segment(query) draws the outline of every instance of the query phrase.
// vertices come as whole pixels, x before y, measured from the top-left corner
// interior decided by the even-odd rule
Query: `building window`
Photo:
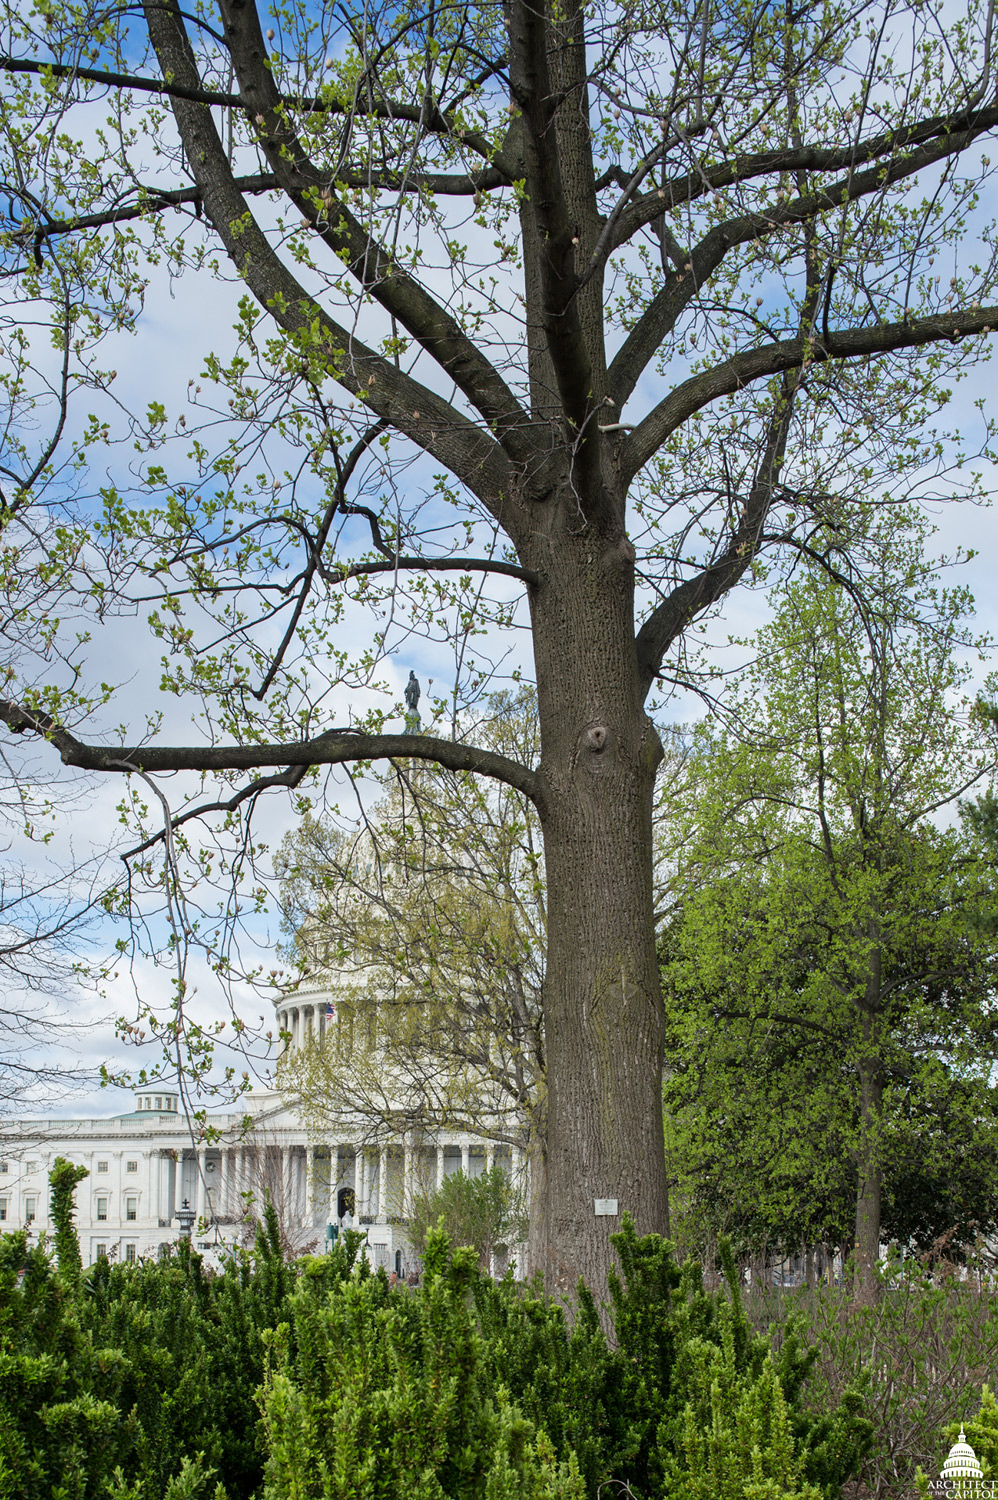
[[[26,1223],[32,1223],[36,1218],[36,1197],[26,1197],[25,1202],[25,1219]]]
[[[97,1221],[106,1221],[108,1216],[108,1201],[107,1197],[98,1197],[96,1203],[96,1217]]]
[[[7,1198],[0,1198],[0,1222],[6,1222],[7,1218]]]
[[[157,1096],[155,1102],[155,1107],[158,1112],[162,1109],[162,1100],[160,1096]]]
[[[126,1163],[126,1173],[137,1173],[138,1169],[138,1162],[135,1160],[128,1160]]]
[[[107,1247],[106,1243],[97,1243],[95,1247],[95,1254],[97,1259],[106,1258],[107,1256]]]
[[[137,1246],[133,1243],[125,1245],[125,1261],[128,1263],[135,1263],[136,1259],[136,1252]]]
[[[4,1175],[8,1174],[9,1168],[8,1161],[2,1160],[0,1163],[0,1174]]]
[[[96,1169],[98,1174],[106,1174],[108,1171],[108,1160],[98,1160]]]
[[[126,1221],[137,1221],[137,1199],[133,1197],[126,1198]]]

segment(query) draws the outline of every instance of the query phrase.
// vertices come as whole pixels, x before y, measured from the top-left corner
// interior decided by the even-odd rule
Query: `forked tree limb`
[[[692,619],[733,589],[759,553],[763,532],[781,476],[796,398],[801,384],[800,366],[785,369],[769,420],[754,478],[728,543],[716,561],[679,585],[654,609],[638,631],[636,646],[641,684],[646,695],[659,672],[667,650]],[[805,291],[800,313],[799,334],[805,342],[813,332],[822,294],[822,275],[814,251],[813,232],[807,236],[804,259]]]
[[[256,124],[259,143],[280,186],[337,259],[342,260],[361,289],[384,307],[455,383],[518,463],[531,457],[534,449],[528,435],[529,417],[492,363],[469,337],[455,317],[374,238],[339,195],[330,192],[329,173],[321,171],[306,151],[301,136],[282,106],[281,96],[267,62],[267,49],[256,6],[249,0],[219,0],[230,55],[242,95]]]
[[[234,177],[229,160],[207,106],[179,99],[173,102],[174,115],[208,215],[229,256],[259,304],[269,309],[280,328],[303,343],[303,354],[313,357],[325,349],[331,374],[375,413],[446,465],[495,516],[504,510],[502,496],[513,488],[507,459],[495,437],[441,396],[365,345],[351,330],[336,322],[282,261],[252,215]],[[162,66],[173,77],[192,84],[198,77],[193,49],[175,11],[150,3],[146,16],[151,38]]]
[[[608,390],[618,410],[626,403],[646,367],[683,312],[733,248],[753,241],[764,242],[778,231],[810,224],[848,204],[874,195],[966,150],[974,139],[998,126],[998,108],[977,112],[972,125],[936,136],[903,155],[898,155],[861,173],[845,162],[846,175],[836,181],[758,211],[739,215],[713,227],[690,252],[682,269],[669,275],[636,323],[615,358],[608,374]],[[795,165],[798,172],[811,169],[809,163],[822,157],[835,162],[844,153],[802,149],[796,152],[763,153],[760,162],[776,157]],[[641,201],[640,225],[653,222],[672,201],[659,190]],[[692,196],[701,196],[692,186],[705,191],[701,177],[689,178]],[[628,232],[628,238],[640,227],[636,220]]]
[[[949,116],[936,116],[844,146],[806,146],[734,155],[734,160],[703,167],[664,182],[655,190],[633,200],[619,219],[613,249],[618,248],[665,209],[673,208],[762,177],[787,173],[844,172],[848,177],[820,192],[829,197],[853,180],[858,168],[878,163],[877,171],[887,172],[881,180],[888,183],[947,156],[958,153],[979,136],[998,127],[998,106],[961,111]]]

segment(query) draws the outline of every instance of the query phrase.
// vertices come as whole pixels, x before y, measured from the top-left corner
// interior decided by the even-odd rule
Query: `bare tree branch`
[[[348,102],[320,96],[301,96],[280,94],[280,103],[286,108],[308,114],[346,115],[392,121],[397,120],[417,124],[433,133],[458,136],[462,143],[495,165],[496,178],[501,182],[512,181],[511,173],[497,166],[502,157],[485,138],[435,109],[427,119],[425,111],[399,101],[366,99],[361,93]],[[175,80],[150,79],[137,75],[63,64],[0,56],[0,71],[90,81],[118,90],[131,89],[218,107],[251,111],[252,105],[241,95],[179,83]]]
[[[80,741],[41,710],[33,710],[7,700],[0,700],[0,719],[15,733],[30,732],[50,742],[60,754],[63,764],[92,771],[117,772],[133,764],[146,774],[179,770],[214,771],[251,770],[261,766],[308,767],[385,759],[413,759],[434,762],[450,769],[474,771],[515,787],[536,803],[541,793],[534,772],[502,755],[456,741],[440,739],[425,735],[373,735],[345,728],[332,729],[311,740],[284,744],[168,747],[152,745],[101,747]]]
[[[629,481],[668,438],[688,417],[717,399],[773,374],[831,360],[848,361],[944,341],[955,342],[998,329],[998,306],[966,308],[927,317],[854,329],[832,330],[827,341],[817,337],[791,339],[740,352],[724,362],[679,384],[638,424],[622,446],[622,465]]]

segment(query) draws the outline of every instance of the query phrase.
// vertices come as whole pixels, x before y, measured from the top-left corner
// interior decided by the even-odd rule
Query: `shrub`
[[[495,1167],[472,1178],[459,1171],[446,1176],[439,1188],[415,1196],[409,1211],[408,1233],[414,1249],[422,1257],[431,1230],[441,1223],[452,1244],[474,1246],[483,1269],[488,1270],[493,1256],[498,1250],[522,1243],[526,1239],[528,1224],[523,1194],[499,1165]]]
[[[383,1273],[373,1277],[362,1262],[328,1294],[316,1294],[325,1277],[321,1260],[308,1265],[290,1304],[291,1319],[270,1338],[272,1356],[262,1399],[268,1446],[266,1500],[383,1500],[405,1492],[427,1500],[490,1500],[506,1493],[593,1494],[607,1479],[628,1485],[635,1495],[687,1500],[707,1495],[718,1471],[730,1472],[730,1493],[770,1500],[813,1500],[833,1496],[859,1461],[871,1433],[853,1394],[820,1419],[804,1412],[799,1395],[814,1359],[791,1328],[775,1356],[744,1315],[729,1255],[727,1294],[705,1294],[695,1268],[677,1268],[667,1243],[654,1236],[639,1238],[627,1220],[615,1240],[623,1273],[611,1283],[615,1345],[608,1344],[592,1300],[582,1287],[574,1325],[535,1289],[524,1294],[508,1279],[496,1284],[481,1274],[473,1248],[450,1252],[440,1230],[428,1234],[424,1285],[416,1296],[390,1287]]]
[[[847,1389],[862,1390],[864,1410],[873,1423],[873,1437],[858,1475],[870,1500],[911,1493],[917,1469],[937,1474],[948,1450],[946,1434],[968,1419],[983,1384],[998,1367],[998,1298],[975,1282],[935,1281],[920,1267],[893,1267],[886,1273],[875,1306],[854,1308],[845,1289],[800,1290],[768,1303],[767,1316],[779,1316],[775,1339],[792,1318],[818,1351],[805,1396],[815,1410],[836,1405]]]
[[[349,1232],[331,1253],[289,1265],[282,1259],[277,1219],[269,1207],[253,1254],[239,1253],[214,1277],[186,1242],[164,1263],[98,1264],[82,1272],[72,1222],[73,1168],[56,1172],[58,1269],[45,1244],[29,1249],[23,1233],[0,1239],[0,1500],[211,1500],[298,1500],[584,1500],[608,1481],[648,1500],[831,1500],[869,1444],[869,1427],[849,1390],[820,1417],[808,1413],[802,1396],[815,1359],[791,1318],[776,1348],[752,1327],[742,1305],[731,1255],[725,1252],[726,1288],[706,1293],[695,1266],[678,1267],[666,1241],[636,1235],[628,1219],[615,1239],[621,1274],[611,1279],[610,1341],[589,1293],[581,1286],[573,1320],[539,1291],[485,1276],[473,1247],[452,1250],[440,1228],[427,1235],[425,1283],[418,1290],[395,1286],[357,1255],[363,1236]]]
[[[280,1257],[278,1231],[271,1212],[253,1253],[235,1258],[224,1276],[210,1277],[186,1242],[167,1262],[113,1265],[105,1258],[81,1274],[72,1220],[72,1182],[55,1168],[53,1185],[69,1189],[53,1197],[59,1269],[43,1244],[29,1249],[23,1233],[0,1238],[0,1500],[89,1500],[106,1495],[122,1500],[177,1500],[211,1494],[213,1476],[223,1476],[229,1500],[248,1500],[263,1479],[255,1395],[264,1375],[264,1331],[281,1320],[296,1276]]]

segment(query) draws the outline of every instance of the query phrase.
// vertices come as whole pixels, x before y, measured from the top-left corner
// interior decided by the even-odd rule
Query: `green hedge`
[[[62,1163],[52,1173],[59,1267],[45,1245],[28,1248],[23,1234],[0,1240],[0,1500],[360,1500],[589,1500],[608,1479],[628,1485],[635,1500],[833,1500],[869,1445],[871,1429],[852,1390],[821,1418],[805,1411],[802,1392],[814,1358],[791,1321],[775,1354],[745,1317],[730,1256],[725,1290],[706,1293],[694,1268],[676,1266],[669,1245],[654,1236],[638,1238],[628,1220],[614,1240],[622,1270],[611,1286],[608,1341],[590,1296],[582,1287],[573,1323],[538,1291],[487,1278],[470,1249],[451,1250],[442,1231],[429,1234],[422,1287],[392,1287],[357,1254],[363,1237],[351,1233],[328,1255],[285,1264],[272,1212],[252,1254],[235,1255],[223,1274],[212,1276],[186,1244],[166,1262],[81,1268],[72,1223],[73,1169]]]

